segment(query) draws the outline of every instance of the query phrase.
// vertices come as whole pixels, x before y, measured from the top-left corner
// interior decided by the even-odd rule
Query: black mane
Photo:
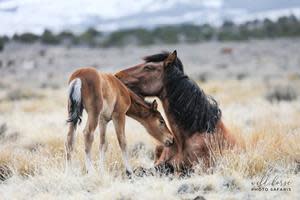
[[[206,132],[211,133],[215,131],[217,123],[221,118],[222,113],[215,99],[205,94],[202,89],[200,89],[198,85],[187,76],[183,73],[183,66],[180,60],[177,58],[173,65],[174,66],[168,66],[165,72],[164,83],[166,88],[167,96],[169,103],[169,112],[173,115],[176,122],[191,134],[198,132]],[[160,62],[164,60],[170,53],[163,53],[146,57],[144,61],[151,62]]]
[[[163,52],[161,53],[152,55],[144,57],[143,59],[147,62],[161,62],[165,60],[169,55],[171,53],[167,52]],[[183,65],[180,59],[177,58],[174,64],[174,66],[180,70],[180,71],[184,73],[183,66]]]

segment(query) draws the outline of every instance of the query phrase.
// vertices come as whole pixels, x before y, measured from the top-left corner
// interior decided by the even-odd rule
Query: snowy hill
[[[187,22],[196,24],[209,23],[217,25],[228,19],[239,22],[256,18],[262,18],[267,17],[275,19],[280,16],[294,14],[300,17],[300,2],[297,0],[288,0],[290,1],[280,0],[275,1],[269,0],[263,0],[258,2],[247,0],[150,0],[145,0],[141,1],[135,0],[111,0],[107,1],[101,0],[72,0],[68,1],[54,0],[0,0],[0,34],[10,34],[19,33],[28,31],[37,33],[41,33],[46,27],[55,31],[65,29],[70,29],[74,31],[80,31],[86,29],[87,27],[94,26],[103,31],[109,31],[122,28],[141,27],[151,27],[163,24],[174,24]]]

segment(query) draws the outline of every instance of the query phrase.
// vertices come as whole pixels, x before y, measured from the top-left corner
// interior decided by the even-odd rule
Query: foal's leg
[[[67,140],[65,144],[66,152],[67,161],[66,162],[66,168],[68,167],[68,163],[69,165],[71,161],[71,154],[73,150],[74,146],[75,136],[75,129],[76,129],[74,124],[73,123],[69,123],[69,130],[67,136]]]
[[[130,165],[129,164],[128,160],[128,156],[126,144],[125,131],[125,114],[115,114],[112,119],[116,130],[118,141],[122,152],[122,156],[124,164],[126,169],[126,172],[129,176],[132,172],[132,169]]]
[[[106,136],[106,130],[108,121],[104,118],[100,116],[99,123],[100,138],[99,151],[99,164],[100,172],[104,172],[105,168],[105,158],[106,142],[105,138]]]
[[[92,145],[94,137],[94,132],[97,126],[98,120],[98,114],[94,113],[88,113],[88,118],[86,126],[84,130],[84,134],[85,152],[85,163],[87,172],[94,171],[94,169],[92,165],[91,152]]]

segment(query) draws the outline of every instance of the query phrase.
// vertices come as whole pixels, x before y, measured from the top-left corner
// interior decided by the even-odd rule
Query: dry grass
[[[66,116],[65,103],[65,89],[55,90],[50,89],[37,91],[44,98],[22,99],[15,101],[0,101],[0,122],[6,122],[8,129],[5,138],[16,132],[20,134],[16,140],[2,139],[0,143],[0,179],[7,179],[0,183],[0,189],[1,199],[24,199],[29,197],[33,199],[144,199],[192,199],[199,195],[209,199],[300,199],[299,192],[300,184],[299,179],[300,145],[300,105],[299,101],[285,102],[271,104],[263,98],[266,88],[263,83],[247,81],[228,81],[200,84],[203,89],[217,98],[221,105],[225,122],[232,133],[236,135],[241,144],[241,148],[224,152],[223,156],[216,155],[216,166],[212,169],[212,173],[204,173],[199,166],[196,174],[189,178],[185,179],[166,177],[155,177],[135,178],[129,181],[123,174],[124,169],[121,160],[119,149],[112,124],[109,125],[107,134],[109,145],[106,154],[106,162],[107,174],[85,175],[84,170],[84,150],[81,131],[84,126],[79,126],[74,157],[74,161],[69,171],[65,171],[65,161],[64,142],[66,135],[67,127],[65,123]],[[126,132],[131,154],[131,164],[136,167],[140,166],[149,167],[153,165],[152,154],[155,144],[142,127],[133,120],[127,119]],[[292,192],[259,192],[251,191],[251,182],[256,181],[272,167],[274,173],[289,178],[292,182]],[[97,168],[99,138],[97,134],[93,148],[93,158],[96,170]]]

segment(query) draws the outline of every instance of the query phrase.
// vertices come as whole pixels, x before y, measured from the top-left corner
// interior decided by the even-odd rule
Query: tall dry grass
[[[225,123],[229,129],[238,139],[240,147],[232,150],[224,151],[222,155],[215,153],[215,165],[209,173],[203,171],[200,164],[196,169],[196,173],[189,178],[183,179],[176,177],[163,177],[155,176],[140,178],[136,177],[129,181],[124,174],[124,168],[122,164],[119,148],[112,124],[108,125],[108,144],[106,164],[107,174],[85,175],[84,164],[84,149],[82,131],[83,125],[78,128],[72,166],[66,172],[64,143],[67,129],[66,121],[66,90],[39,90],[39,98],[23,99],[16,101],[0,101],[0,125],[6,122],[7,129],[0,140],[0,180],[0,199],[24,199],[29,197],[33,199],[133,199],[192,199],[197,196],[201,196],[207,199],[275,199],[299,199],[299,189],[300,135],[300,105],[299,100],[291,102],[282,102],[271,104],[263,97],[267,89],[263,83],[247,81],[228,81],[226,82],[199,83],[204,90],[216,97],[221,106]],[[127,118],[126,131],[130,154],[130,163],[135,166],[153,167],[153,150],[156,143],[136,121]],[[292,192],[251,192],[251,182],[256,180],[271,169],[275,173],[288,178],[292,181]],[[92,152],[95,169],[98,170],[98,152],[99,138],[97,129]]]

